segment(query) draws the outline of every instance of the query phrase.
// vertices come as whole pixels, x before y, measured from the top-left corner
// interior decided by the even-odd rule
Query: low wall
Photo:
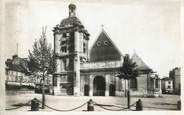
[[[6,94],[9,94],[7,95],[12,94],[34,94],[36,92],[33,90],[6,90]]]

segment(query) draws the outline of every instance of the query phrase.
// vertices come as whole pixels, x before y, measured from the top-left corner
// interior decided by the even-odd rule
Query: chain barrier
[[[118,111],[127,110],[125,109],[134,111],[136,110],[131,109],[131,107],[136,107],[134,105],[137,103],[133,103],[132,106],[131,104],[129,109],[128,107],[124,107],[124,108],[121,106],[114,105],[102,104],[97,103],[94,101],[91,102],[95,103],[93,104],[105,110],[112,111]],[[83,104],[72,109],[64,110],[58,109],[52,108],[54,107],[48,106],[46,103],[45,105],[46,107],[52,110],[57,111],[63,112],[72,111],[76,110],[82,107],[88,103],[90,101],[88,101],[84,103]],[[25,106],[30,105],[28,104],[32,101],[31,100],[29,101],[28,102],[23,104],[20,106],[13,108],[9,108],[5,110],[13,110],[18,109]],[[111,108],[107,108],[104,106],[111,107],[116,107],[116,109],[111,109],[113,108],[109,109]],[[37,101],[41,104],[43,103],[39,100]]]
[[[94,105],[98,106],[103,109],[111,111],[118,111],[127,110],[125,109],[134,110],[132,109],[127,107],[123,107],[125,108],[115,105],[111,105],[99,104],[94,101],[93,100],[94,104]],[[103,106],[115,107],[120,108],[122,109],[110,109]],[[137,103],[132,103],[134,104],[130,105],[130,107],[132,107]]]
[[[65,112],[69,111],[73,111],[82,107],[87,104],[88,101],[83,104],[79,106],[72,109],[65,110],[57,109],[54,108],[45,104],[46,107],[52,110],[56,111]],[[38,102],[41,103],[41,101]]]
[[[4,110],[15,110],[25,106],[30,105],[28,104],[32,101],[31,100],[29,101],[28,102],[21,105],[17,107],[13,108],[8,108]]]

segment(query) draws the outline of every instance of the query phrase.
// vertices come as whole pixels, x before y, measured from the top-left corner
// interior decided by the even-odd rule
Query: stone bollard
[[[141,99],[137,99],[139,100],[136,102],[136,111],[142,111],[143,109],[143,105]]]
[[[181,110],[181,101],[180,99],[177,103],[177,109],[180,110]]]
[[[35,97],[32,101],[31,99],[31,111],[39,111],[39,102]]]
[[[90,99],[87,104],[87,111],[94,111],[94,104],[92,100],[93,99]]]

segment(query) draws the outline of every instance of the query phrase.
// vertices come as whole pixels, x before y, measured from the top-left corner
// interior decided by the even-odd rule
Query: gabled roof
[[[97,39],[94,43],[92,47],[93,48],[97,42],[101,39],[106,39],[110,41],[119,54],[122,55],[122,53],[120,51],[116,46],[109,36],[103,28]]]
[[[122,56],[121,52],[119,50],[110,38],[104,30],[102,28],[102,30],[97,39],[94,43],[90,51],[90,61],[94,62],[101,61],[112,61],[121,60],[121,56]]]
[[[149,66],[148,67],[146,63],[145,65],[145,63],[135,52],[132,56],[133,63],[134,62],[135,62],[137,66],[136,68],[139,70],[143,71],[150,70],[151,71],[152,70]]]

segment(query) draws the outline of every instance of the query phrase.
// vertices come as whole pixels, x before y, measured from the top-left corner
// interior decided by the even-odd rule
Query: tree
[[[42,31],[42,35],[41,35],[39,40],[37,41],[36,39],[33,45],[33,48],[32,53],[29,49],[29,69],[32,74],[37,77],[41,77],[43,82],[42,85],[42,109],[44,109],[45,101],[45,77],[46,77],[48,73],[52,73],[54,71],[53,60],[53,53],[51,47],[52,46],[47,43],[46,34],[46,26],[45,29],[43,27]]]
[[[125,79],[125,84],[127,79],[128,83],[128,90],[126,93],[126,87],[125,90],[125,97],[127,94],[128,100],[128,109],[130,106],[130,96],[129,98],[130,94],[130,90],[129,92],[130,86],[130,81],[131,79],[135,79],[138,75],[138,72],[136,68],[137,66],[135,62],[133,62],[133,61],[127,53],[124,57],[124,61],[122,67],[121,66],[120,71],[121,73],[116,77],[119,77],[121,79]]]
[[[135,61],[134,63],[132,59],[130,59],[130,57],[127,53],[124,57],[124,60],[123,65],[120,69],[121,73],[117,76],[121,79],[125,79],[128,80],[136,78],[138,76],[138,72],[136,68],[137,66]]]

